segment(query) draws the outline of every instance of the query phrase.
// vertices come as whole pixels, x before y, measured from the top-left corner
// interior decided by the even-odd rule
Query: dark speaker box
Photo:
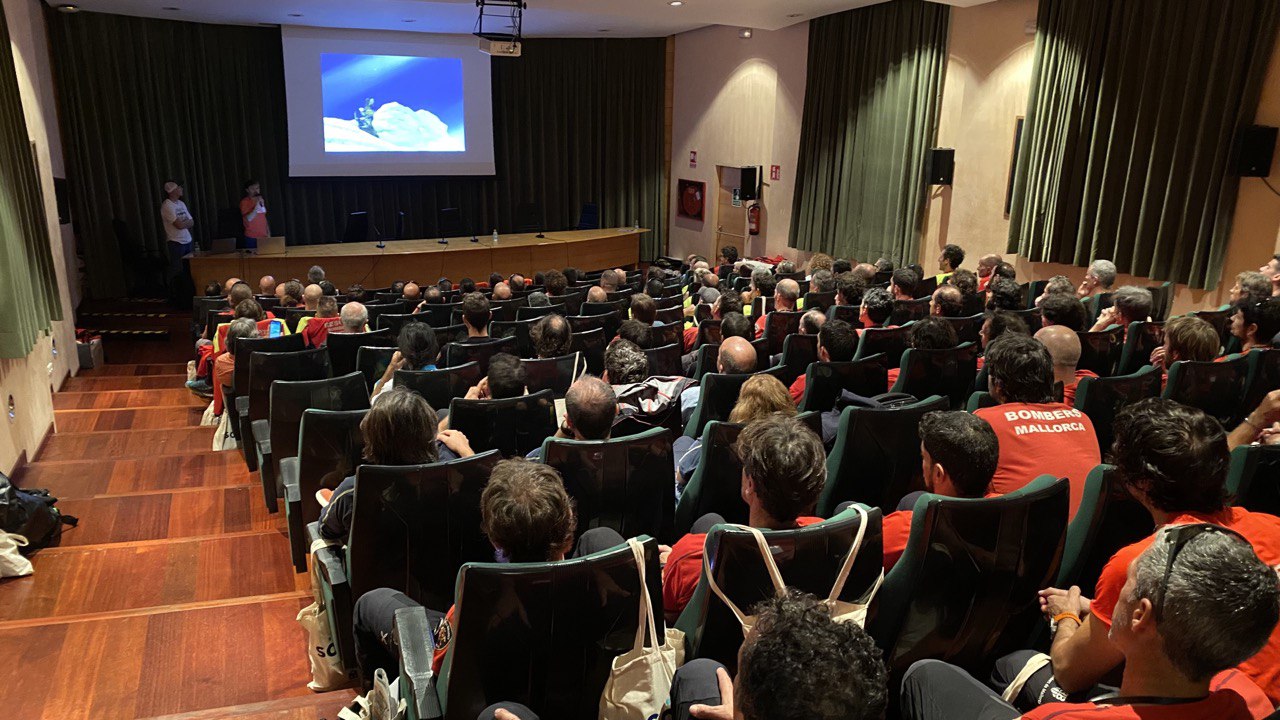
[[[927,182],[931,185],[952,185],[954,176],[954,149],[948,148],[932,148],[927,151],[925,169]]]
[[[761,173],[759,166],[741,167],[741,177],[740,198],[745,201],[752,200],[756,200],[760,197],[759,186]]]
[[[1250,126],[1241,130],[1237,145],[1237,157],[1234,169],[1236,175],[1243,177],[1268,177],[1274,157],[1278,131],[1277,127],[1261,126]]]

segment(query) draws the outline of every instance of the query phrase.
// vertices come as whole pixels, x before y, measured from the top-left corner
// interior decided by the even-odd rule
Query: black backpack
[[[21,490],[15,487],[5,475],[0,474],[0,528],[6,532],[21,535],[27,538],[29,545],[20,549],[24,555],[46,547],[55,546],[59,543],[63,525],[77,526],[78,518],[62,514],[54,505],[58,500],[42,489]]]

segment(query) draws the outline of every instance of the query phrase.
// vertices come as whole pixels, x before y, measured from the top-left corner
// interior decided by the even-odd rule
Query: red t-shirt
[[[802,374],[790,385],[789,392],[792,400],[797,407],[801,404],[807,385],[807,375]]]
[[[899,378],[901,369],[899,366],[895,368],[889,368],[887,371],[887,392],[891,392],[894,386]]]
[[[890,513],[884,516],[882,524],[884,564],[885,571],[890,571],[904,552],[909,539],[913,513],[910,509]]]
[[[697,327],[684,328],[682,337],[683,343],[683,350],[687,353],[693,351],[698,335],[699,331]]]
[[[1267,698],[1248,677],[1234,670],[1227,670],[1214,677],[1210,684],[1210,695],[1202,701],[1167,705],[1098,705],[1091,703],[1047,703],[1021,716],[1022,720],[1207,720],[1264,720],[1272,714]]]
[[[265,238],[269,236],[265,207],[263,211],[259,213],[250,221],[243,218],[257,206],[257,198],[243,197],[239,206],[245,236],[252,238]]]
[[[1176,516],[1168,524],[1175,525],[1207,522],[1223,526],[1236,531],[1248,540],[1261,560],[1270,566],[1280,565],[1280,517],[1262,513],[1252,513],[1241,508],[1232,507],[1216,514],[1187,513]],[[1128,566],[1154,541],[1154,535],[1117,551],[1100,573],[1090,611],[1093,616],[1109,628],[1115,607],[1127,577]],[[1280,703],[1280,625],[1272,633],[1268,642],[1256,655],[1238,666],[1240,670],[1251,678],[1274,703]]]
[[[304,327],[302,334],[307,347],[314,348],[320,347],[326,343],[328,334],[343,325],[339,316],[331,318],[312,318]]]
[[[986,291],[992,278],[992,274],[987,276],[978,278],[977,290],[980,292]]]
[[[1029,404],[1025,403],[1007,403],[995,407],[978,409],[974,414],[990,423],[998,438],[999,460],[991,486],[992,492],[1003,495],[1023,487],[1042,474],[1068,478],[1070,483],[1069,517],[1073,517],[1080,503],[1088,473],[1102,461],[1094,428],[1089,418],[1082,413],[1062,403]]]
[[[763,338],[767,314],[763,314],[755,321],[755,339]]]
[[[1097,374],[1089,370],[1077,370],[1075,374],[1075,381],[1069,384],[1064,384],[1063,392],[1064,396],[1064,404],[1073,407],[1077,389],[1080,381],[1084,378],[1099,378]]]
[[[702,568],[705,534],[689,533],[673,544],[667,563],[663,569],[663,607],[664,613],[672,614],[682,612],[691,599],[699,581]],[[822,522],[822,517],[797,517],[796,522],[799,527],[804,527]]]

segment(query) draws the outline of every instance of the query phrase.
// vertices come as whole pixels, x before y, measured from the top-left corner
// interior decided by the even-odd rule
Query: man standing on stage
[[[239,210],[242,216],[246,247],[256,248],[258,239],[270,237],[270,231],[267,223],[265,203],[261,194],[260,183],[256,180],[248,180],[244,187],[244,196],[240,202]]]
[[[160,211],[166,235],[169,263],[166,277],[171,297],[175,300],[179,299],[182,290],[178,287],[178,278],[183,274],[183,257],[190,253],[192,246],[192,235],[189,229],[194,226],[194,221],[182,198],[185,191],[180,184],[172,180],[165,183],[163,187],[165,198],[162,203]]]

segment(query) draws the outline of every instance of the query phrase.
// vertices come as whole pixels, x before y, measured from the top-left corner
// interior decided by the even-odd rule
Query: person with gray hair
[[[1153,303],[1153,299],[1150,289],[1129,285],[1117,289],[1112,295],[1112,307],[1107,308],[1101,312],[1091,331],[1101,331],[1112,325],[1119,325],[1127,329],[1130,323],[1150,320]]]
[[[1271,280],[1265,275],[1256,271],[1245,271],[1237,275],[1235,285],[1230,289],[1228,301],[1233,304],[1239,302],[1247,297],[1252,298],[1255,303],[1260,302],[1271,295]]]
[[[808,310],[801,318],[798,334],[816,336],[820,331],[827,319],[826,314],[819,310]]]
[[[605,349],[603,379],[616,387],[641,382],[649,376],[649,365],[647,357],[641,348],[634,343],[623,339],[618,339],[613,342]]]
[[[341,328],[330,329],[330,333],[362,333],[367,331],[368,315],[367,307],[358,302],[348,302],[340,310]]]
[[[307,275],[309,283],[314,284],[318,284],[326,279],[326,275],[324,269],[318,265],[313,265],[308,271]]]
[[[676,411],[680,395],[694,383],[692,379],[682,376],[651,376],[648,359],[641,347],[628,340],[617,338],[605,350],[603,379],[612,385],[617,399],[619,415],[623,418],[634,418],[641,423],[657,426],[671,412]]]
[[[545,292],[535,291],[528,295],[527,299],[529,307],[546,307],[550,305],[549,298]]]
[[[1035,302],[1036,306],[1040,305],[1044,299],[1053,294],[1071,294],[1074,298],[1075,287],[1065,275],[1058,275],[1053,277],[1047,282],[1041,295],[1036,298]]]
[[[560,439],[572,439],[582,441],[597,441],[608,440],[618,413],[618,404],[615,392],[608,382],[591,375],[584,375],[573,383],[565,395],[566,414],[562,423],[552,437]],[[538,447],[528,453],[526,459],[537,461],[542,460],[542,448]]]
[[[1114,263],[1108,260],[1100,259],[1092,262],[1087,270],[1084,278],[1076,291],[1077,296],[1082,299],[1101,293],[1109,291],[1116,279],[1117,269]]]

